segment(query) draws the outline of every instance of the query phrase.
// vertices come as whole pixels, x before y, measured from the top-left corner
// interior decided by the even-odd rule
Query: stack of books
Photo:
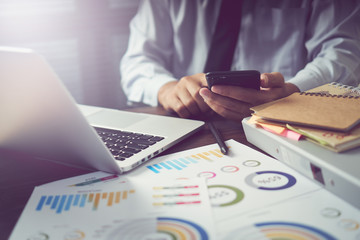
[[[284,131],[290,131],[299,134],[303,138],[335,152],[342,152],[360,146],[360,88],[348,86],[336,83],[331,83],[310,90],[305,92],[295,93],[287,97],[268,103],[253,107],[254,114],[250,121],[266,129],[280,128]]]

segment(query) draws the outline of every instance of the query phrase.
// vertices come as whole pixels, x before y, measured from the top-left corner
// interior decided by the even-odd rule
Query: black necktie
[[[222,0],[221,6],[218,18],[217,23],[212,39],[207,59],[204,70],[204,72],[217,71],[227,71],[231,69],[231,66],[240,28],[241,16],[241,6],[242,0]]]

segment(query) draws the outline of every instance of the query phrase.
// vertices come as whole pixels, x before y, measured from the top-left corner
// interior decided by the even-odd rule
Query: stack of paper
[[[360,211],[328,192],[324,188],[278,161],[239,143],[232,140],[226,142],[230,150],[228,155],[223,155],[215,144],[156,158],[128,174],[119,176],[98,172],[55,182],[37,187],[28,202],[12,234],[10,239],[140,239],[148,240],[163,239],[197,240],[252,239],[356,239],[360,234]]]
[[[256,118],[251,120],[263,127],[267,124],[278,126],[284,129],[288,129],[302,135],[307,139],[336,152],[340,152],[351,149],[360,145],[360,89],[337,84],[328,84],[302,93],[295,93],[287,97],[265,104],[253,107],[252,109]]]

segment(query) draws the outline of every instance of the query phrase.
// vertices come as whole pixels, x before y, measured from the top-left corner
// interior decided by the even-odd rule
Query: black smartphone
[[[258,90],[260,89],[260,72],[255,70],[246,70],[242,71],[225,71],[209,72],[205,74],[208,85],[209,90],[214,85],[229,85],[238,86],[246,88],[250,88]]]

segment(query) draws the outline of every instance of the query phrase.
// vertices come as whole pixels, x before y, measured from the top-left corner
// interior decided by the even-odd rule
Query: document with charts
[[[198,178],[192,179],[164,180],[159,178],[153,179],[128,179],[124,177],[101,172],[97,172],[77,177],[63,180],[41,186],[35,189],[22,214],[10,238],[15,240],[20,239],[100,239],[172,239],[168,237],[178,239],[214,239],[214,222],[204,179]]]
[[[225,143],[229,146],[229,155],[222,155],[216,144],[181,152],[158,158],[150,162],[144,167],[137,169],[129,174],[129,178],[135,178],[144,177],[145,179],[186,177],[190,178],[199,177],[207,179],[209,196],[213,209],[217,233],[217,239],[245,240],[262,239],[282,239],[286,236],[292,239],[308,239],[315,236],[319,239],[358,239],[360,235],[360,211],[341,199],[326,190],[321,186],[279,161],[235,141],[230,140]]]
[[[229,218],[233,214],[239,214],[265,206],[277,203],[285,200],[320,188],[320,187],[282,163],[270,157],[232,140],[226,142],[229,147],[229,151],[228,155],[223,155],[218,149],[216,144],[198,148],[157,158],[147,164],[143,168],[136,169],[126,176],[130,178],[142,178],[147,179],[164,178],[168,179],[181,177],[194,178],[198,177],[205,178],[207,182],[210,199],[216,220],[221,220]]]
[[[310,192],[281,203],[258,209],[244,214],[240,214],[226,220],[217,223],[218,235],[218,239],[231,240],[237,239],[241,240],[266,239],[318,239],[324,240],[347,239],[357,240],[360,236],[359,226],[360,220],[360,211],[324,189],[319,189],[312,192]]]
[[[316,239],[358,239],[360,235],[360,211],[329,192],[319,185],[279,161],[230,139],[226,143],[229,147],[229,155],[223,155],[215,144],[159,157],[123,176],[118,176],[99,172],[55,182],[38,187],[32,195],[12,235],[13,239],[37,237],[54,235],[69,239],[113,239],[121,236],[121,239],[232,239],[250,240],[254,237],[261,239],[282,239],[286,236],[292,239],[303,239],[310,236]],[[61,203],[54,204],[56,196]]]

